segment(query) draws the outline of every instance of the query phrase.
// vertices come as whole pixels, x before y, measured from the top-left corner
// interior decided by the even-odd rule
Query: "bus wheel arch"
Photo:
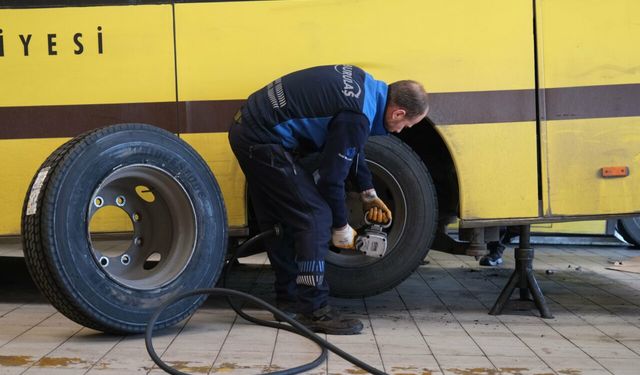
[[[422,122],[408,129],[404,130],[396,136],[410,147],[422,160],[428,169],[435,186],[438,200],[439,218],[438,216],[439,227],[443,227],[448,224],[454,222],[458,216],[459,212],[459,181],[456,167],[450,152],[442,136],[437,130],[434,124],[429,118],[425,118]]]

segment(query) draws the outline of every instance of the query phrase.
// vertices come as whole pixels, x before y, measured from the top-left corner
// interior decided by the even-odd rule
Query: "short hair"
[[[428,95],[423,86],[419,82],[411,80],[402,80],[390,84],[388,87],[388,99],[390,103],[398,106],[405,110],[408,117],[415,117],[424,113],[428,110],[429,106],[428,99]]]

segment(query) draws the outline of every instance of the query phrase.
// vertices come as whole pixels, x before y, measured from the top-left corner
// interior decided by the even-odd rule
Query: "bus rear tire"
[[[423,262],[435,236],[438,215],[437,208],[436,190],[428,170],[420,158],[411,148],[394,136],[370,137],[365,149],[369,168],[372,172],[374,185],[379,196],[389,207],[393,214],[393,223],[387,231],[388,239],[388,250],[383,258],[375,258],[347,251],[338,252],[330,251],[326,258],[326,275],[332,296],[354,298],[375,295],[393,288],[411,275]],[[347,205],[350,211],[349,222],[352,227],[357,228],[364,226],[362,207],[358,192],[353,189],[347,195]]]

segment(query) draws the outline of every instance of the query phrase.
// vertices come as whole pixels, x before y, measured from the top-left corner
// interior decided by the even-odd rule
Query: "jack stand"
[[[530,244],[530,225],[522,225],[520,228],[520,237],[518,247],[514,250],[515,260],[515,269],[508,282],[502,291],[489,313],[491,315],[499,315],[509,301],[514,289],[520,288],[520,301],[531,301],[530,296],[533,297],[533,301],[540,313],[542,318],[549,319],[553,318],[534,274],[532,264],[534,257],[534,250]]]

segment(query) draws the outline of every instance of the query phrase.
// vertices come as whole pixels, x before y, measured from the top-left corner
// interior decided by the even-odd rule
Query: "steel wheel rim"
[[[169,284],[184,272],[194,253],[198,231],[195,211],[192,201],[181,183],[169,173],[158,167],[142,164],[135,164],[116,169],[108,175],[94,192],[88,206],[87,221],[87,236],[93,257],[98,267],[110,278],[125,287],[142,290],[151,290]],[[91,238],[88,224],[96,213],[104,206],[115,206],[125,211],[132,223],[133,235],[126,251],[121,254],[111,254],[97,248]],[[149,189],[141,191],[140,187]]]
[[[388,237],[388,248],[384,257],[380,258],[373,258],[354,251],[344,251],[338,252],[329,251],[326,257],[326,262],[341,267],[362,267],[371,265],[390,255],[393,251],[406,229],[407,203],[405,195],[399,183],[390,171],[380,164],[370,160],[366,160],[373,177],[373,181],[377,194],[387,205],[392,212],[393,216],[393,222],[391,226],[385,230]],[[349,212],[348,223],[356,229],[365,226],[359,192],[351,191],[347,191],[347,208]]]

